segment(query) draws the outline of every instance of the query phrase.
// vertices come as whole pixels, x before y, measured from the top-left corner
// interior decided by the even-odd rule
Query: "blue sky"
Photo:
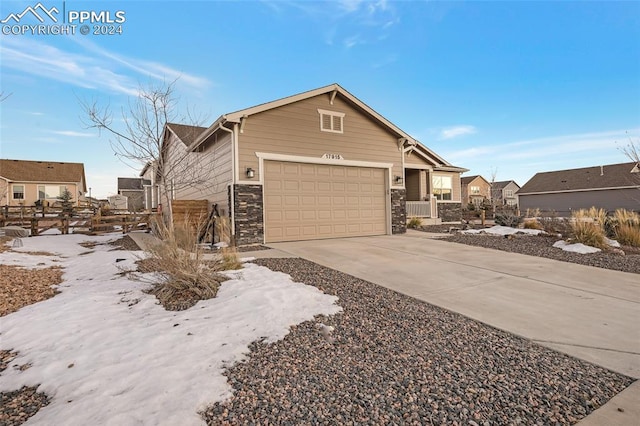
[[[181,114],[188,108],[207,126],[222,114],[336,82],[405,131],[454,164],[489,178],[495,170],[497,180],[515,179],[522,186],[535,172],[629,161],[618,148],[640,137],[640,2],[546,2],[302,1],[53,1],[42,1],[43,7],[68,11],[125,12],[121,35],[52,35],[4,34],[0,35],[0,89],[9,97],[0,104],[0,158],[83,162],[93,196],[104,197],[116,191],[117,176],[136,176],[138,171],[124,165],[113,155],[108,138],[82,126],[80,101],[108,104],[117,112],[141,86],[179,79],[176,86]],[[39,2],[1,0],[0,21]],[[33,16],[24,16],[20,23],[38,24]]]

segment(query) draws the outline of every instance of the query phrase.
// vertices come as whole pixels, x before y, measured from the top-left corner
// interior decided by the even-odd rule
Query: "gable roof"
[[[503,181],[493,182],[492,184],[492,188],[496,190],[501,190],[511,183],[512,183],[519,188],[521,187],[514,181],[512,180],[506,180],[508,181]]]
[[[192,145],[199,135],[200,136],[207,128],[204,127],[187,125],[174,123],[166,123],[166,127],[179,139],[187,146]]]
[[[83,192],[86,192],[86,181],[83,163],[54,162],[4,159],[0,159],[0,177],[7,179],[8,181],[19,182],[45,183],[49,182],[56,183],[81,183]]]
[[[123,178],[119,177],[117,187],[118,191],[123,190],[143,190],[144,185],[149,185],[151,184],[150,180],[146,179],[138,178]]]
[[[334,83],[326,86],[268,102],[244,109],[221,115],[216,121],[198,136],[189,147],[193,150],[227,123],[237,123],[242,124],[242,120],[252,115],[321,95],[327,94],[331,102],[338,95],[359,109],[392,133],[396,135],[403,146],[413,147],[414,151],[441,170],[463,172],[468,170],[452,165],[448,162],[392,123],[338,84]]]
[[[627,188],[640,187],[640,173],[632,171],[638,165],[634,162],[616,164],[538,173],[531,178],[517,193],[517,195],[557,192],[566,192],[596,190],[619,188]]]
[[[461,184],[464,185],[468,185],[472,182],[478,178],[479,178],[485,181],[487,185],[491,186],[491,184],[484,178],[480,175],[472,175],[474,176],[469,176],[461,177]]]

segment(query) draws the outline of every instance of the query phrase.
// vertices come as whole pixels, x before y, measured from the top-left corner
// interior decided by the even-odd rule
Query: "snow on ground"
[[[482,234],[480,233],[491,234],[501,236],[510,235],[520,233],[522,234],[537,235],[545,232],[541,230],[531,229],[522,229],[503,226],[496,225],[490,228],[480,229],[472,229],[461,231],[461,233],[468,234]]]
[[[583,254],[587,254],[600,252],[601,249],[589,246],[579,243],[570,244],[562,240],[554,242],[553,247],[559,248],[565,251],[578,253]]]
[[[95,237],[75,235],[56,235],[23,239],[24,246],[19,251],[46,251],[58,254],[57,263],[45,257],[10,252],[0,253],[0,263],[33,266],[42,261],[64,266],[63,283],[57,288],[62,292],[53,298],[23,308],[1,319],[0,349],[19,351],[19,356],[10,365],[32,364],[25,371],[10,367],[0,375],[0,392],[41,384],[38,390],[52,396],[52,402],[27,421],[29,425],[74,424],[124,425],[139,424],[168,425],[196,425],[204,423],[197,412],[214,403],[230,397],[232,390],[222,373],[224,368],[243,359],[251,342],[262,339],[272,342],[285,337],[290,326],[312,319],[319,314],[331,315],[340,311],[336,297],[327,295],[314,287],[292,282],[290,276],[248,263],[242,270],[229,272],[232,278],[221,286],[217,298],[200,302],[186,311],[171,312],[158,305],[154,296],[143,293],[146,284],[123,277],[120,271],[135,268],[134,262],[144,253],[115,250],[111,246],[101,245],[88,249],[77,244],[84,241],[102,243],[122,237],[118,235]]]

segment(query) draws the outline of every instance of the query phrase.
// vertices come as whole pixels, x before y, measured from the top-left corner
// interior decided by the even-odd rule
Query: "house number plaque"
[[[322,157],[323,159],[342,160],[344,159],[341,154],[325,153]]]

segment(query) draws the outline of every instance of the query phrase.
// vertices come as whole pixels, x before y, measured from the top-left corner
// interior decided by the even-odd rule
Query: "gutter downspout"
[[[222,125],[226,122],[226,118],[223,117],[222,121],[218,125],[218,129],[225,131],[229,133],[231,138],[231,154],[232,178],[230,192],[230,203],[229,207],[230,215],[230,226],[231,238],[235,238],[235,207],[234,186],[236,182],[236,175],[235,171],[236,167],[235,160],[235,154],[236,146],[235,139],[236,135],[233,130],[227,128]]]

